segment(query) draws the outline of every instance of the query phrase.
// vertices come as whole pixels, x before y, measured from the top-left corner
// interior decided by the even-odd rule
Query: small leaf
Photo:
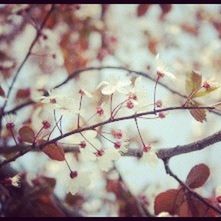
[[[140,17],[145,15],[148,10],[150,6],[150,4],[139,4],[137,8],[137,16]]]
[[[0,85],[0,96],[5,98],[5,93],[2,87]]]
[[[63,150],[64,149],[59,146],[55,144],[50,144],[46,146],[45,146],[42,151],[50,158],[54,160],[60,161],[64,161],[65,159],[65,155]]]
[[[210,174],[210,171],[208,167],[204,164],[200,164],[195,166],[190,170],[190,171],[187,177],[186,182],[186,183],[189,187],[194,189],[195,188],[201,187],[207,180]]]
[[[28,126],[23,126],[23,127],[19,129],[19,135],[22,141],[24,142],[33,143],[35,139],[35,135],[33,130]]]
[[[157,215],[162,212],[167,212],[171,214],[172,216],[174,213],[175,205],[176,201],[177,193],[178,195],[178,190],[176,189],[171,189],[161,193],[155,198],[154,207],[155,214]]]
[[[204,109],[192,109],[190,110],[189,110],[191,115],[192,115],[194,119],[202,123],[204,122],[202,121],[206,121],[206,110]],[[190,101],[187,105],[189,107],[196,107],[200,105],[198,103],[194,101]]]
[[[202,76],[198,73],[194,71],[192,71],[192,73],[187,75],[187,76],[185,84],[187,94],[191,94],[192,92],[197,90],[200,89],[202,82]]]

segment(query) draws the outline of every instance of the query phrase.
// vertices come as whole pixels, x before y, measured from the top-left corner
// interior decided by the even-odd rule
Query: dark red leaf
[[[210,171],[208,167],[204,164],[201,164],[194,166],[190,171],[188,175],[186,180],[186,184],[191,188],[197,188],[202,186],[207,180],[210,174]]]
[[[43,152],[50,158],[54,160],[60,161],[64,161],[65,160],[65,156],[63,148],[60,147],[56,144],[50,144],[48,145],[43,148]]]
[[[166,191],[161,193],[155,198],[154,207],[155,214],[157,215],[162,212],[167,212],[171,214],[172,216],[174,213],[175,207],[177,195],[179,191],[180,190],[174,189],[170,189]]]
[[[145,15],[148,10],[150,6],[150,4],[139,4],[137,8],[137,16],[140,17]]]
[[[25,88],[27,89],[19,89],[16,94],[16,98],[18,99],[22,99],[29,98],[31,93],[30,88]]]
[[[35,139],[35,135],[33,130],[28,126],[23,126],[23,127],[19,129],[19,135],[21,139],[21,141],[31,143],[33,143]]]

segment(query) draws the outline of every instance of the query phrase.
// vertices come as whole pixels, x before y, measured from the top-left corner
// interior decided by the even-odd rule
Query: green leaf
[[[187,94],[191,94],[192,92],[197,90],[200,89],[202,82],[202,76],[198,73],[194,71],[192,71],[192,73],[187,75],[186,81],[185,85]]]

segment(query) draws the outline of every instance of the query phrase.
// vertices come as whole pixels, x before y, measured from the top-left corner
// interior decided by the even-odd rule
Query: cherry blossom
[[[17,122],[17,120],[16,115],[12,114],[7,114],[9,115],[6,115],[3,119],[7,129],[13,129],[15,126]]]
[[[96,159],[96,157],[95,152],[101,148],[101,143],[97,138],[97,132],[94,130],[90,130],[86,131],[81,133],[83,134],[77,134],[69,136],[63,139],[63,141],[64,141],[71,144],[78,144],[80,147],[80,159],[83,161],[95,161]],[[83,144],[85,145],[82,145]]]
[[[148,105],[149,105],[148,100],[148,94],[147,90],[148,88],[146,87],[144,79],[141,77],[137,77],[135,81],[134,82],[134,87],[130,90],[129,97],[130,101],[133,103],[135,112],[138,112],[145,111]]]
[[[176,79],[175,75],[169,71],[169,69],[167,65],[165,65],[165,64],[161,59],[159,54],[157,54],[155,59],[156,63],[156,72],[158,76],[162,77],[166,76],[174,80]]]
[[[20,187],[21,185],[21,178],[20,174],[18,174],[10,178],[8,178],[11,183],[12,186],[16,187]]]
[[[119,150],[120,152],[125,153],[128,151],[128,147],[129,143],[128,140],[118,140],[116,141],[115,141],[114,145],[115,149]]]
[[[73,171],[77,175],[70,177],[70,179],[68,185],[67,192],[69,192],[74,195],[75,194],[79,192],[80,191],[82,191],[89,186],[91,181],[90,177],[91,173],[88,171]]]
[[[154,150],[153,151],[151,147],[149,150],[145,151],[145,150],[144,148],[143,154],[140,160],[140,161],[144,163],[148,163],[149,165],[153,167],[157,165],[159,159],[158,158]]]
[[[128,79],[120,80],[112,78],[110,81],[102,81],[97,87],[97,89],[102,88],[101,91],[102,94],[105,95],[110,95],[116,92],[123,94],[125,94],[129,93],[130,85],[131,85],[131,81]]]
[[[101,155],[97,157],[97,163],[99,168],[103,171],[108,172],[113,166],[115,161],[117,161],[120,157],[121,156],[119,152],[114,148],[108,148],[106,149],[105,149]]]
[[[96,114],[99,120],[104,120],[110,117],[110,109],[109,104],[105,103],[107,102],[102,102],[102,104],[97,106],[96,109]]]

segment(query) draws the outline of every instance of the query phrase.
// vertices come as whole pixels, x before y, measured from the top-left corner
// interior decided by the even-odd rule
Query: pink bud
[[[85,148],[86,146],[86,142],[84,141],[83,140],[80,144],[81,149],[82,148]]]
[[[156,107],[160,108],[161,106],[162,108],[162,101],[161,100],[157,100],[156,103]]]
[[[103,156],[104,152],[103,150],[99,150],[94,154],[98,157],[99,157]]]
[[[100,116],[101,116],[105,113],[104,112],[103,108],[99,106],[99,107],[96,108],[96,113]]]
[[[162,112],[161,111],[158,115],[160,119],[161,117],[161,119],[165,118],[165,114]]]
[[[15,126],[13,122],[10,122],[6,124],[6,128],[9,130],[12,130]]]
[[[112,132],[111,132],[114,138],[119,139],[121,139],[123,135],[121,130],[112,130]]]
[[[85,95],[84,91],[80,89],[79,92],[81,96],[84,96]]]
[[[51,125],[48,121],[44,120],[46,121],[42,121],[43,128],[46,129],[50,128],[51,126]]]
[[[211,86],[206,80],[203,84],[203,86],[206,90],[210,89]]]
[[[134,108],[134,105],[132,101],[130,100],[129,100],[126,105],[127,107],[128,108],[130,109]]]
[[[118,149],[121,147],[121,142],[120,141],[116,141],[114,144],[114,146],[117,150]]]
[[[151,146],[148,144],[149,145],[145,145],[143,148],[143,152],[149,152],[151,150]]]
[[[70,177],[73,179],[78,176],[78,172],[76,171],[71,171],[70,173]]]

